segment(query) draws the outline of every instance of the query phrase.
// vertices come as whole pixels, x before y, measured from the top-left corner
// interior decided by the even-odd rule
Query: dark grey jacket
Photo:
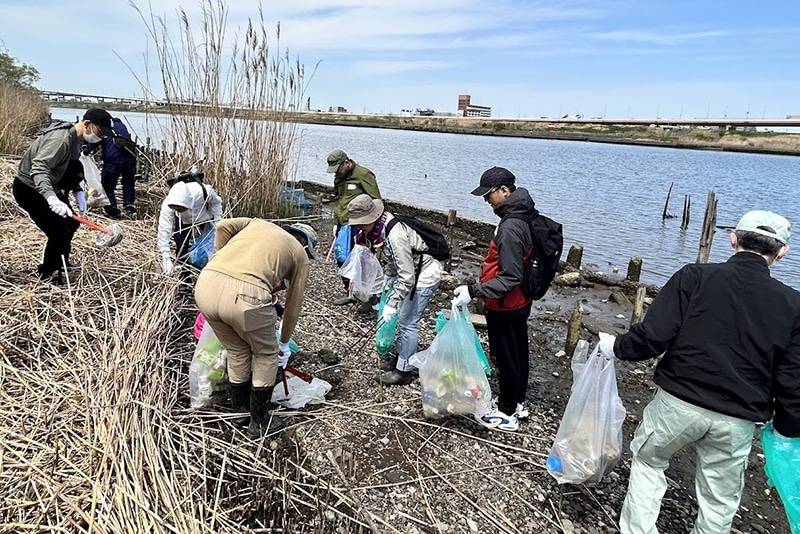
[[[26,185],[34,188],[44,197],[55,196],[55,189],[64,189],[59,184],[70,160],[78,160],[81,153],[81,143],[76,130],[72,124],[67,122],[59,122],[47,128],[43,132],[31,145],[24,154],[19,164],[17,177]]]

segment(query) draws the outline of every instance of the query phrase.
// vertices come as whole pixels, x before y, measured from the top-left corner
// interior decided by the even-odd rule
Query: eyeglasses
[[[486,199],[493,193],[499,189],[498,187],[493,187],[483,195],[483,198]]]

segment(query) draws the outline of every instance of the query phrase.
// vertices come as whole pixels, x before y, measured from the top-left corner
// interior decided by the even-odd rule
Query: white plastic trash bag
[[[567,405],[547,461],[547,470],[560,484],[569,483],[599,482],[603,475],[611,470],[619,460],[622,452],[622,426],[626,412],[618,393],[615,371],[614,359],[605,360],[596,347],[587,359],[589,343],[581,339],[576,348],[572,359],[573,385]]]
[[[101,172],[93,160],[87,155],[82,154],[79,158],[84,170],[84,177],[87,185],[86,196],[88,207],[98,208],[111,205],[102,185]]]
[[[229,394],[229,381],[227,371],[227,353],[213,331],[209,323],[205,322],[196,347],[189,371],[190,405],[195,408],[212,405],[224,400]]]
[[[317,404],[325,401],[325,396],[331,389],[331,384],[321,379],[314,377],[310,383],[303,380],[296,376],[287,377],[286,381],[290,394],[286,396],[282,380],[278,380],[274,388],[271,400],[275,403],[279,404],[286,408],[293,409],[301,408],[309,404]]]
[[[350,295],[357,300],[364,302],[368,301],[371,296],[380,294],[382,288],[384,275],[383,270],[378,259],[365,245],[355,245],[352,250],[347,260],[339,270],[341,276],[350,280]]]

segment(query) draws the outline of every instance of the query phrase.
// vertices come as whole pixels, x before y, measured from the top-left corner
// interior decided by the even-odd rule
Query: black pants
[[[490,354],[497,365],[499,389],[498,406],[499,410],[508,415],[514,414],[517,403],[522,403],[525,399],[528,384],[529,366],[528,328],[527,321],[532,307],[528,305],[521,309],[512,311],[500,311],[486,310],[486,316]]]
[[[108,198],[110,205],[104,207],[106,214],[112,217],[120,217],[120,211],[117,205],[115,192],[120,176],[122,180],[123,207],[134,206],[135,202],[135,182],[136,160],[126,160],[117,162],[104,162],[101,179],[103,188]]]
[[[12,187],[13,195],[19,206],[27,212],[38,228],[44,232],[48,239],[46,244],[42,263],[38,268],[39,274],[43,277],[51,276],[54,272],[63,270],[62,257],[64,262],[68,263],[71,250],[71,242],[75,233],[79,227],[79,223],[73,219],[55,214],[50,208],[47,201],[38,191],[15,178]],[[56,196],[62,201],[68,204],[68,200],[62,192],[57,191]]]

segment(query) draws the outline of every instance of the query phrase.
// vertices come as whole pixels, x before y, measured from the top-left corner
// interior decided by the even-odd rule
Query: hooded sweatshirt
[[[496,311],[509,311],[521,309],[533,301],[524,295],[521,288],[525,265],[532,251],[532,238],[528,219],[537,213],[534,203],[527,190],[520,187],[515,189],[505,201],[494,209],[495,214],[501,217],[490,244],[489,251],[483,264],[480,281],[468,287],[470,296],[483,298],[487,308]],[[524,216],[526,218],[509,217],[511,214]]]
[[[65,173],[70,160],[78,160],[80,156],[81,143],[74,125],[68,122],[60,121],[43,130],[40,136],[35,139],[23,156],[19,165],[17,177],[24,184],[35,189],[45,198],[56,195],[56,189],[75,189],[71,187],[61,187],[60,182]]]
[[[204,184],[179,182],[172,186],[166,198],[162,203],[159,217],[157,241],[157,250],[162,254],[170,254],[170,237],[175,230],[175,223],[177,220],[177,231],[199,226],[207,222],[217,223],[222,217],[222,200],[210,185]],[[186,211],[180,213],[171,208],[171,205],[186,207]],[[206,191],[207,199],[203,197],[203,187]]]

